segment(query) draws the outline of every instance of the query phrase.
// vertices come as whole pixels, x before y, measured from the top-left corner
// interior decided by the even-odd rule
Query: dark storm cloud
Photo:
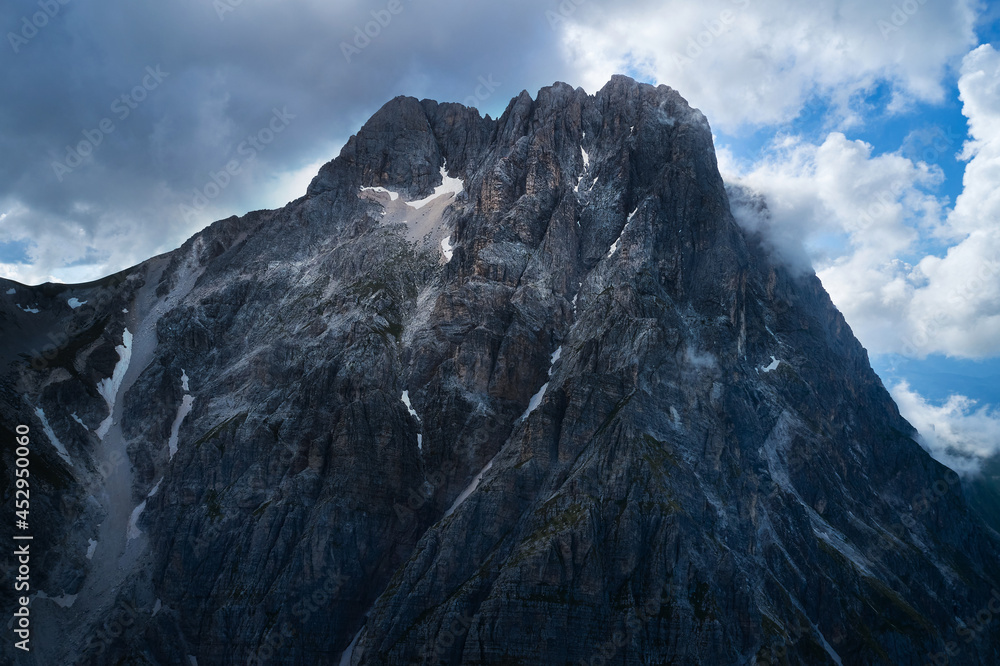
[[[495,89],[479,108],[496,113],[516,93],[551,83],[563,72],[558,37],[544,14],[548,6],[522,0],[504,3],[401,0],[332,3],[286,0],[183,0],[171,3],[39,0],[9,3],[0,10],[0,95],[0,215],[0,242],[30,239],[35,276],[75,277],[63,265],[99,261],[88,269],[103,273],[177,244],[212,217],[278,203],[265,197],[276,176],[332,157],[343,141],[381,105],[399,93],[458,102],[487,91],[480,79]],[[181,204],[207,203],[199,218],[183,218]],[[215,174],[225,187],[207,189],[210,199],[198,201]],[[222,172],[235,164],[239,168],[228,180]]]

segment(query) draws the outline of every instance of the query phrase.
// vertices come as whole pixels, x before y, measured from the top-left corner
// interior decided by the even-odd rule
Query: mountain
[[[717,168],[709,123],[674,91],[615,76],[596,96],[563,84],[516,97],[496,121],[464,106],[397,97],[376,113],[312,182],[305,196],[284,207],[218,221],[175,250],[99,282],[82,285],[0,285],[2,437],[11,443],[21,423],[31,432],[32,654],[2,647],[17,663],[180,664],[992,664],[1000,662],[1000,537],[969,507],[961,479],[924,453],[816,276],[794,271],[770,256],[766,239],[735,224],[732,207],[764,206],[749,193],[724,185]],[[12,504],[14,475],[4,473],[0,493]],[[14,469],[14,447],[3,447],[4,468]]]

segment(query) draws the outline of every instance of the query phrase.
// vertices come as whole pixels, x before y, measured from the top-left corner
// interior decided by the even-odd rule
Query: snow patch
[[[842,661],[838,654],[830,644],[822,633],[819,631],[818,626],[814,625],[814,628],[823,645],[824,649],[837,666],[843,666]]]
[[[443,253],[447,262],[450,262],[453,256],[454,247],[450,244],[450,236],[445,238],[441,240],[441,245]]]
[[[65,594],[59,597],[50,597],[50,600],[57,604],[59,606],[63,608],[67,608],[72,607],[76,600],[78,595],[74,594],[73,595]]]
[[[362,626],[352,640],[342,655],[338,666],[349,666],[356,646],[361,636],[365,626]]]
[[[399,194],[397,192],[391,191],[383,187],[362,187],[361,192],[371,191],[373,192],[386,194],[390,197],[390,201],[395,201],[399,198]]]
[[[421,420],[417,413],[412,406],[408,393],[408,391],[402,391],[401,400],[406,407],[410,415],[414,417],[419,423]],[[422,450],[422,433],[418,432],[417,437],[418,450]]]
[[[432,194],[423,199],[407,202],[407,205],[415,209],[419,209],[441,196],[448,194],[456,196],[464,191],[464,184],[462,180],[458,178],[452,178],[447,175],[446,164],[441,167],[440,173],[442,178],[442,184],[436,187]]]
[[[194,397],[188,394],[189,388],[189,378],[186,373],[186,370],[182,369],[181,386],[184,393],[176,415],[171,427],[171,431],[168,442],[169,459],[171,459],[178,450],[178,446],[179,430],[183,422],[192,409],[194,400]]]
[[[147,498],[152,498],[157,494],[163,479],[163,477],[161,477],[150,491],[147,496]]]
[[[577,182],[574,187],[574,192],[578,193],[580,185],[584,177],[584,174],[589,170],[590,162],[589,154],[587,152],[581,145],[580,149],[584,165],[583,173],[578,176]],[[585,132],[583,137],[585,140]]]
[[[44,433],[48,438],[53,446],[64,461],[71,466],[73,466],[73,462],[64,446],[57,437],[50,425],[42,408],[38,407],[34,412],[42,424]]]
[[[548,386],[548,381],[541,386],[541,387],[537,393],[530,398],[528,406],[522,415],[519,420],[522,421],[526,420],[533,411],[540,405]]]
[[[90,301],[81,301],[76,298],[77,297],[73,297],[68,299],[67,303],[71,309],[76,309],[89,302]]]
[[[92,559],[98,545],[98,541],[92,539],[88,539],[88,547],[86,557],[89,561]]]
[[[143,500],[131,513],[128,524],[127,539],[132,540],[138,538],[142,533],[136,524],[146,506],[146,500]]]
[[[818,639],[833,662],[838,666],[842,666],[842,660],[833,648],[828,642],[816,624],[812,622],[802,605],[795,597],[789,597],[793,604],[798,610],[808,621],[813,631],[814,635]]]
[[[16,294],[16,290],[15,288],[11,288],[6,291],[7,296],[8,295],[12,295]]]
[[[477,489],[486,473],[492,468],[493,460],[491,459],[481,471],[477,475],[473,480],[462,492],[443,516],[448,517]]]
[[[77,594],[69,595],[71,594],[64,594],[59,597],[51,597],[43,591],[39,590],[32,598],[48,599],[57,605],[63,608],[69,608],[73,606],[78,596]]]
[[[168,442],[169,460],[175,455],[178,449],[179,430],[184,420],[191,410],[193,406],[194,398],[190,395],[185,394],[179,407],[175,418],[172,424],[170,436]]]
[[[537,393],[530,398],[529,403],[525,411],[518,421],[523,421],[527,419],[530,414],[540,405],[548,386],[550,382],[545,382],[541,387]],[[561,358],[562,348],[560,345],[550,356],[550,366],[548,370],[548,378],[552,376],[555,363]]]
[[[99,439],[103,440],[104,436],[107,434],[111,427],[113,419],[113,415],[110,413],[99,425],[95,433]]]
[[[638,209],[638,206],[628,217],[626,223],[623,227],[619,236],[610,247],[607,257],[613,256],[617,251],[621,240],[629,226]],[[596,178],[594,182],[596,183]]]
[[[152,617],[156,617],[154,616],[160,611],[162,607],[162,603],[160,599],[158,597],[155,602],[154,607],[152,611]]]
[[[525,411],[518,421],[523,421],[527,419],[530,414],[540,405],[548,386],[550,382],[545,382],[541,387],[538,392],[531,397],[528,405]],[[562,348],[560,345],[550,356],[550,366],[548,370],[548,376],[552,377],[554,364],[561,358]]]
[[[111,377],[102,380],[97,384],[98,393],[104,398],[109,410],[109,415],[100,425],[96,433],[99,439],[103,439],[112,425],[115,403],[123,380],[127,371],[131,357],[133,336],[126,326],[123,335],[123,344],[115,347],[120,359],[114,369]]]
[[[73,420],[86,429],[89,430],[84,422],[83,422],[75,412],[70,415]]]
[[[418,421],[422,421],[412,406],[408,393],[408,391],[403,391],[401,396],[401,400],[407,408],[409,413]]]
[[[767,366],[760,369],[765,373],[769,373],[777,369],[782,361],[778,360],[773,355],[771,356],[772,362]]]
[[[18,308],[27,313],[37,314],[41,311],[37,308],[34,308],[22,306],[20,304],[16,304]]]

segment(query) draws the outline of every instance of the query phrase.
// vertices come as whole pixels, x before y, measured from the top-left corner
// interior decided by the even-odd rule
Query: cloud
[[[970,138],[962,151],[967,163],[963,191],[950,211],[944,200],[931,193],[942,177],[939,169],[903,156],[901,152],[873,155],[872,147],[834,131],[818,146],[797,137],[784,137],[769,147],[765,158],[752,165],[741,164],[726,151],[720,152],[720,166],[729,180],[752,188],[766,199],[770,215],[768,234],[779,256],[794,265],[811,264],[865,346],[874,353],[896,353],[919,358],[934,353],[967,358],[1000,356],[1000,191],[995,186],[1000,180],[1000,55],[990,46],[981,46],[964,57],[959,84],[964,113],[969,120]],[[925,253],[929,240],[946,245],[941,256]]]
[[[927,285],[914,295],[910,323],[915,332],[911,344],[918,353],[938,352],[971,357],[994,356],[1000,354],[1000,191],[996,188],[1000,180],[1000,54],[992,46],[984,45],[972,51],[964,58],[959,85],[964,113],[969,120],[970,138],[963,149],[963,157],[968,160],[963,183],[963,190],[947,220],[949,231],[962,240],[948,250],[944,257],[927,256],[917,266]]]
[[[125,3],[97,0],[83,4],[68,3],[15,50],[6,37],[0,47],[0,188],[0,244],[28,240],[28,263],[11,262],[0,268],[4,275],[24,281],[92,279],[172,248],[212,220],[255,209],[283,205],[289,198],[289,186],[307,179],[300,170],[331,160],[350,135],[384,103],[399,93],[443,100],[475,100],[482,111],[495,113],[523,88],[536,89],[567,73],[543,9],[525,0],[490,6],[401,0],[398,13],[387,12],[388,1],[327,3],[316,0],[235,2]],[[222,170],[239,155],[240,144],[266,127],[274,109],[285,109],[296,118],[191,217],[182,213]],[[35,4],[7,3],[0,8],[0,35],[21,32],[24,15]],[[346,58],[344,45],[364,45]],[[480,79],[490,80],[493,91],[484,92]],[[149,77],[149,68],[163,73],[158,81]]]
[[[570,60],[577,63],[585,86],[595,87],[617,71],[632,71],[680,90],[692,104],[701,108],[714,124],[730,132],[744,125],[766,127],[796,119],[806,103],[816,95],[831,100],[837,109],[837,123],[846,128],[861,121],[859,97],[866,97],[881,82],[891,87],[891,108],[899,111],[918,101],[939,102],[947,92],[942,82],[948,66],[975,44],[976,1],[969,0],[947,3],[908,0],[890,5],[862,0],[845,0],[838,2],[798,3],[787,0],[712,0],[690,3],[633,0],[621,3],[584,5],[569,17],[562,42]]]
[[[580,0],[540,4],[522,0],[484,5],[453,0],[402,1],[390,13],[388,1],[324,3],[317,0],[210,3],[128,3],[94,0],[84,5],[69,2],[25,43],[0,44],[0,128],[0,236],[0,244],[28,241],[28,263],[8,262],[0,271],[22,281],[91,279],[174,247],[212,219],[285,203],[305,167],[330,160],[345,141],[381,104],[399,94],[475,103],[494,116],[522,89],[532,91],[560,79],[596,92],[613,73],[623,72],[669,84],[706,111],[713,123],[728,128],[774,126],[796,117],[818,97],[835,110],[830,120],[844,129],[858,122],[867,108],[863,99],[880,86],[888,89],[893,110],[905,110],[913,101],[942,100],[947,68],[974,43],[974,0],[953,3],[899,2],[904,14],[894,17],[892,8],[860,0],[803,4],[781,0],[709,0],[701,3]],[[274,109],[287,109],[296,119],[192,216],[182,214],[239,153],[240,145],[265,127]],[[9,3],[0,7],[0,34],[22,30],[25,4]],[[88,136],[102,139],[68,173],[55,165],[69,166]],[[791,158],[813,160],[805,146],[785,146]],[[903,229],[886,226],[882,231],[898,237]],[[845,158],[863,148],[840,147]],[[158,80],[149,79],[150,70],[166,73]]]
[[[767,205],[766,236],[780,258],[799,269],[815,266],[822,281],[862,341],[867,345],[894,344],[906,331],[900,326],[915,289],[912,267],[897,259],[916,243],[921,231],[933,233],[941,224],[941,203],[923,189],[941,182],[940,170],[910,160],[897,153],[874,155],[871,146],[834,131],[819,146],[795,137],[782,137],[769,148],[767,157],[744,172],[727,151],[720,152],[720,168],[726,178],[762,194]],[[755,224],[739,206],[734,214],[746,226]]]
[[[952,395],[941,405],[932,404],[910,388],[909,383],[901,382],[891,388],[890,392],[899,407],[901,414],[918,430],[920,443],[936,460],[960,473],[967,474],[979,473],[983,460],[1000,454],[1000,411],[983,406],[977,408],[977,402],[963,395]]]

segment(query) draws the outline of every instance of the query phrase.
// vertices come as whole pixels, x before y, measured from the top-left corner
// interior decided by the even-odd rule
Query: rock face
[[[89,286],[0,284],[0,327],[5,339],[0,422],[7,443],[20,422],[32,429],[33,591],[34,651],[28,656],[2,646],[17,663],[198,664],[995,664],[1000,658],[1000,538],[967,507],[960,479],[923,452],[815,275],[797,275],[769,258],[762,239],[737,227],[729,203],[747,205],[745,193],[727,191],[718,173],[708,122],[673,90],[616,77],[594,97],[563,84],[516,97],[497,121],[459,105],[397,98],[381,109],[316,177],[305,196],[284,208],[216,222],[175,251]],[[13,496],[11,473],[0,479],[5,503]],[[3,447],[4,467],[13,467],[12,447]]]

